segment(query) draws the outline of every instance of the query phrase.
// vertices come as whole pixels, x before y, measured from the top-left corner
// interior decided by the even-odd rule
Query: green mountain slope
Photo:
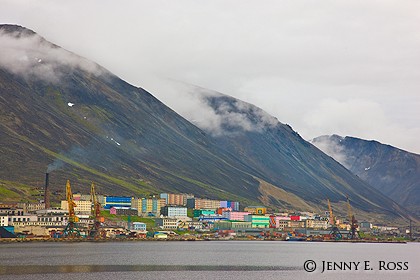
[[[345,195],[350,195],[355,209],[378,220],[408,218],[409,214],[395,203],[353,175],[339,164],[304,140],[289,127],[278,122],[253,105],[237,106],[240,102],[229,97],[220,96],[208,99],[209,104],[216,110],[237,110],[241,118],[231,112],[228,122],[224,122],[223,130],[229,132],[216,135],[204,131],[180,116],[143,89],[130,85],[96,64],[51,44],[35,33],[19,26],[1,25],[0,38],[3,43],[0,58],[0,151],[2,158],[0,165],[0,178],[2,182],[13,182],[33,186],[42,186],[44,174],[47,170],[51,172],[51,186],[54,191],[63,190],[66,178],[72,179],[74,189],[87,191],[90,181],[96,181],[102,193],[132,195],[151,194],[163,191],[186,192],[205,197],[238,200],[245,204],[264,203],[276,207],[323,212],[326,208],[326,197],[331,199],[337,212],[345,213]],[[244,129],[247,123],[253,127],[257,121],[258,129]],[[230,104],[236,105],[229,109]]]

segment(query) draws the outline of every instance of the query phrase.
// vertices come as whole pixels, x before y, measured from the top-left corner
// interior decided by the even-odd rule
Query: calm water
[[[420,279],[420,243],[402,244],[362,244],[253,241],[168,242],[155,242],[59,243],[34,243],[0,244],[0,279],[92,279],[96,280],[113,279],[252,279],[346,279],[352,278],[363,279]],[[351,270],[341,271],[322,271],[323,262],[345,262],[352,265]],[[380,262],[385,263],[389,269],[398,268],[397,262],[407,262],[408,270],[380,271]],[[311,273],[304,271],[304,262],[312,259],[318,267]],[[352,262],[360,262],[357,272]],[[368,261],[369,270],[364,270],[365,261]],[[313,262],[307,266],[313,269]],[[400,268],[405,268],[403,263]]]

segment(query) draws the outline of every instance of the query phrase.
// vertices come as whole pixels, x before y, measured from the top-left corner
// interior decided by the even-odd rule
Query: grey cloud
[[[159,79],[150,84],[147,89],[154,93],[158,93],[166,97],[162,100],[169,106],[200,128],[209,133],[215,136],[219,136],[229,133],[235,133],[243,131],[253,131],[260,132],[267,127],[273,127],[278,124],[278,120],[254,105],[235,99],[231,102],[224,101],[212,106],[209,101],[213,97],[219,97],[224,96],[217,92],[184,83],[166,79]],[[229,129],[233,127],[233,131]]]
[[[323,152],[328,155],[347,168],[350,168],[349,163],[343,147],[338,143],[327,136],[323,136],[318,138],[317,137],[316,141],[312,140],[310,142]],[[340,142],[343,139],[339,139]]]
[[[63,66],[74,68],[78,68],[93,74],[99,75],[104,73],[102,69],[96,64],[86,59],[80,57],[70,52],[51,44],[37,34],[21,34],[18,32],[8,32],[0,31],[0,66],[27,79],[35,77],[49,82],[56,83],[61,79],[63,74],[61,70]]]

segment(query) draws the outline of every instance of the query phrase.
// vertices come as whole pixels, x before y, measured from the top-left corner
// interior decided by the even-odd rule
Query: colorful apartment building
[[[222,213],[222,216],[228,219],[228,220],[243,221],[245,220],[245,216],[246,216],[252,213],[248,212],[238,212],[230,211],[226,211]]]
[[[166,200],[163,198],[132,198],[131,202],[131,206],[132,208],[136,208],[138,211],[138,215],[141,216],[159,216],[161,212],[161,208],[166,205]]]
[[[193,209],[212,209],[214,210],[220,207],[220,202],[219,200],[215,200],[196,198],[188,198],[187,201],[187,207]]]
[[[191,196],[192,195],[182,194],[165,193],[161,193],[160,196],[160,198],[162,198],[166,200],[166,205],[170,205],[185,206],[187,203],[187,198]]]
[[[251,222],[252,226],[252,228],[269,228],[270,222],[270,217],[266,216],[256,215],[249,215],[245,216],[245,221],[250,222]]]

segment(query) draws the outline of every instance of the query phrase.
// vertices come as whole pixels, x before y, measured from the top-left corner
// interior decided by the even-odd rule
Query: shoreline
[[[396,244],[419,243],[415,241],[401,241],[371,240],[310,240],[292,241],[276,239],[239,239],[241,238],[233,239],[161,239],[149,238],[145,239],[133,238],[117,238],[99,239],[77,238],[44,238],[39,238],[0,238],[0,244],[5,243],[20,243],[43,242],[65,242],[69,243],[80,242],[97,242],[101,243],[108,242],[148,242],[152,241],[165,242],[177,242],[214,241],[256,241],[260,242],[269,241],[283,242],[316,243],[360,243],[379,244],[377,243],[386,244]]]

